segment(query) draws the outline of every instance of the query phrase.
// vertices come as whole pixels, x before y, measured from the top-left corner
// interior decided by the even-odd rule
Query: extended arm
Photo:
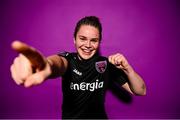
[[[68,64],[67,60],[63,57],[57,55],[54,55],[47,57],[47,60],[51,67],[51,76],[50,74],[49,78],[54,78],[64,74],[67,68]]]

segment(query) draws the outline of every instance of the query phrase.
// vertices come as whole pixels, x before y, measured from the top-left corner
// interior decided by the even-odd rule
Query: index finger
[[[16,51],[23,54],[24,56],[28,58],[31,63],[33,67],[40,69],[40,70],[44,68],[46,64],[44,56],[42,56],[40,52],[39,52],[34,48],[22,42],[16,40],[16,42],[15,40],[12,44],[12,48]]]

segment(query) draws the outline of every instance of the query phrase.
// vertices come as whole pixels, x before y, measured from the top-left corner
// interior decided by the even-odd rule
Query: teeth
[[[88,50],[82,50],[85,52],[90,53],[92,51]]]

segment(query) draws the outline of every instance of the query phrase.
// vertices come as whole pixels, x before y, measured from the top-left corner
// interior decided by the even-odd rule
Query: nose
[[[91,47],[91,42],[89,41],[87,41],[85,46],[89,48]]]

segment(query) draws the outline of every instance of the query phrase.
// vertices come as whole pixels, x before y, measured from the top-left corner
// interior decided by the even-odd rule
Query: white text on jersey
[[[86,91],[84,90],[94,91],[96,89],[103,88],[103,86],[104,82],[102,81],[103,82],[99,82],[98,78],[96,81],[97,82],[88,83],[84,82],[78,83],[80,84],[71,82],[70,87],[71,90],[81,90]]]
[[[74,72],[78,75],[81,76],[82,74],[82,72],[80,72],[76,69],[74,69],[73,72]]]

